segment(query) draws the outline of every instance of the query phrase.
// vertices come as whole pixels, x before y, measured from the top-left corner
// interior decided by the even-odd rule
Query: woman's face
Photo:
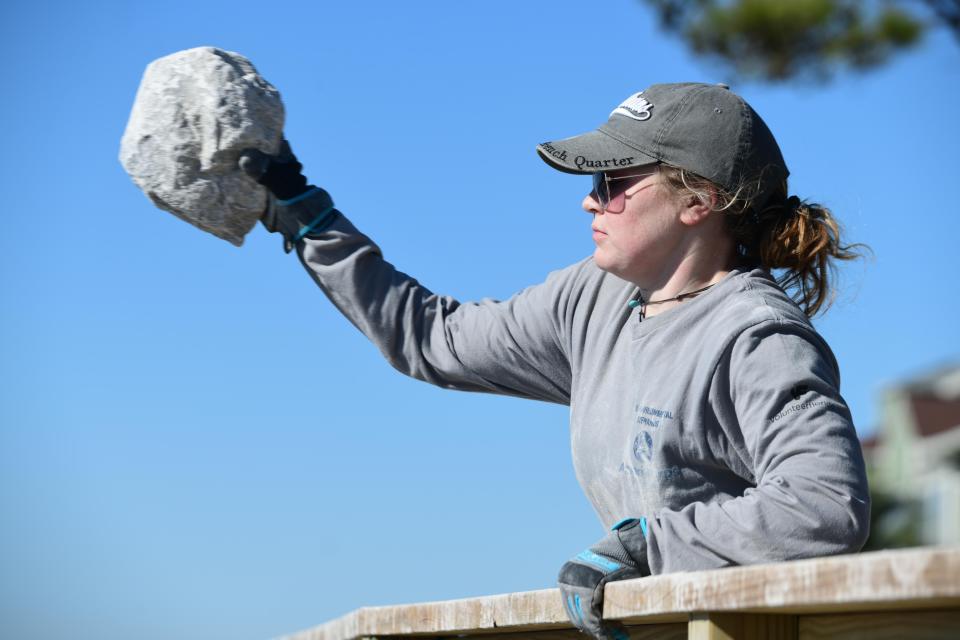
[[[601,208],[596,191],[592,191],[583,199],[582,207],[593,216],[593,238],[596,244],[594,259],[599,268],[641,286],[647,286],[661,277],[665,271],[674,268],[685,225],[680,221],[684,208],[679,200],[663,182],[655,164],[609,173],[610,178],[637,177],[610,181],[610,191],[614,198],[612,209],[621,212],[615,213]],[[617,197],[625,198],[621,211]]]

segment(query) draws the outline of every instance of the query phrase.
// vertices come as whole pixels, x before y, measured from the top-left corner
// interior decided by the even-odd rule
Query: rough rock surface
[[[240,150],[253,147],[270,154],[277,153],[283,135],[284,111],[279,92],[259,75],[249,60],[239,54],[210,47],[199,47],[172,54],[151,62],[144,73],[120,147],[120,162],[136,183],[159,208],[170,212],[200,228],[239,246],[266,207],[266,190],[242,173],[236,165]]]

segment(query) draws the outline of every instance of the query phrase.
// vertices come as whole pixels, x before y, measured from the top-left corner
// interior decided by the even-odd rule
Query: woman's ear
[[[682,223],[690,226],[694,226],[704,221],[713,210],[716,200],[716,195],[711,191],[699,195],[693,194],[689,194],[683,197],[680,219]]]

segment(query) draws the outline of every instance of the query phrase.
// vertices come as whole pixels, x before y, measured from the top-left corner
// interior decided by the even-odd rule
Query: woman
[[[325,190],[308,188],[289,149],[275,159],[250,151],[240,165],[277,196],[263,220],[269,230],[281,232],[322,290],[401,372],[443,387],[515,395],[570,405],[571,441],[577,477],[610,534],[562,566],[559,581],[567,611],[576,626],[598,638],[622,638],[623,628],[601,621],[603,586],[609,581],[655,574],[858,552],[868,536],[870,502],[862,454],[848,408],[839,393],[839,369],[830,349],[808,320],[829,304],[831,261],[856,256],[839,242],[837,223],[826,209],[787,196],[787,168],[771,132],[750,106],[723,85],[657,84],[621,102],[599,130],[537,146],[542,159],[559,171],[592,175],[594,188],[582,204],[593,217],[595,254],[502,302],[463,303],[434,294],[384,261],[377,246],[337,211]]]

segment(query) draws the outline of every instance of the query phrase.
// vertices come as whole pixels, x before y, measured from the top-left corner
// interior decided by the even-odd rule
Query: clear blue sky
[[[6,2],[0,10],[0,49],[6,62],[2,111],[6,151],[0,160],[5,212],[0,255],[0,634],[4,638],[264,638],[314,625],[365,605],[431,600],[550,587],[562,561],[604,533],[572,475],[564,406],[446,391],[400,376],[326,300],[276,238],[257,228],[240,250],[152,207],[117,162],[119,143],[142,72],[151,60],[182,49],[209,44],[242,53],[281,91],[288,111],[287,134],[313,182],[326,186],[358,226],[378,241],[389,260],[436,291],[464,299],[503,298],[592,252],[589,217],[578,209],[587,181],[550,170],[534,154],[535,143],[592,129],[628,94],[656,81],[723,81],[723,72],[688,55],[680,43],[659,34],[647,8],[632,1],[584,2],[184,2]],[[886,384],[960,356],[957,168],[960,47],[943,33],[881,72],[822,87],[735,85],[775,130],[793,174],[793,192],[833,207],[853,239],[872,245],[876,259],[844,269],[839,303],[817,324],[841,361],[844,391],[862,436],[875,427],[877,394]]]

